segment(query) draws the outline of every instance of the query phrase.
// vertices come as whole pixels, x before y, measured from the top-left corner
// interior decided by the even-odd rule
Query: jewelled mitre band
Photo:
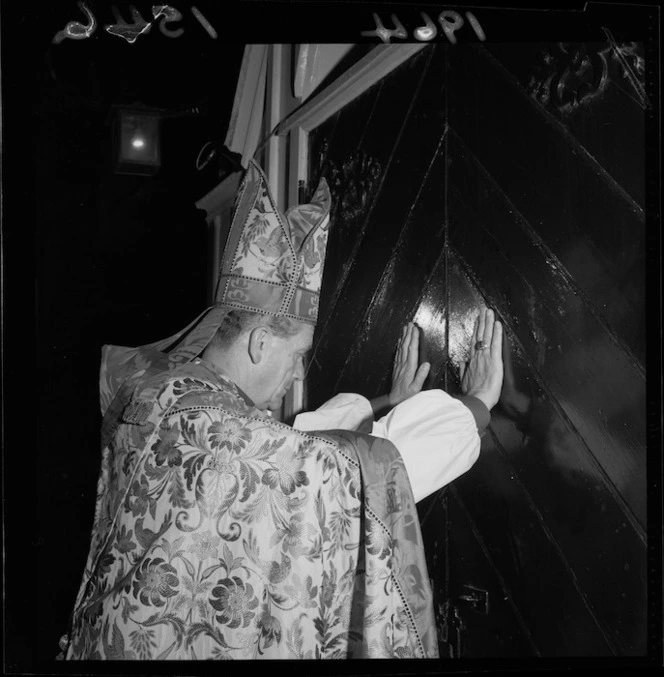
[[[321,283],[329,230],[330,194],[327,182],[322,179],[310,204],[295,206],[282,215],[279,211],[271,194],[266,176],[256,162],[251,161],[237,195],[232,223],[224,252],[217,285],[216,302],[222,306],[287,317],[314,324],[317,320]]]

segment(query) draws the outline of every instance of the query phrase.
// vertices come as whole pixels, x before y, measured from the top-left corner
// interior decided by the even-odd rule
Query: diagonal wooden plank
[[[537,231],[541,239],[611,325],[624,342],[643,364],[645,357],[642,322],[645,292],[645,226],[642,209],[611,181],[568,131],[531,100],[517,83],[505,75],[503,67],[483,49],[468,48],[461,53],[451,52],[450,87],[456,92],[450,103],[450,127],[492,177],[499,181],[512,204]],[[619,136],[621,127],[613,126],[614,134]],[[614,293],[617,287],[622,292],[619,300]]]
[[[309,370],[309,376],[317,381],[315,388],[320,400],[331,393],[331,384],[324,385],[318,377],[321,371],[318,356],[325,355],[325,369],[329,372],[336,372],[345,358],[343,354],[352,322],[347,312],[349,306],[340,302],[350,300],[350,315],[354,315],[365,301],[366,293],[371,294],[375,284],[368,279],[381,275],[386,246],[389,251],[389,239],[397,236],[403,220],[384,213],[384,205],[378,205],[374,199],[358,230],[353,234],[352,247],[348,255],[338,262],[336,272],[327,262],[322,294],[330,299],[318,328],[312,363]],[[401,123],[396,143],[388,147],[389,155],[384,164],[376,196],[385,190],[394,191],[397,184],[408,202],[407,193],[415,194],[418,189],[417,176],[422,174],[428,164],[433,149],[423,144],[421,138],[418,147],[425,155],[418,154],[408,173],[405,167],[397,165],[395,172],[390,171],[393,160],[404,149],[412,146],[414,134],[414,121],[427,115],[427,107],[422,99],[423,94],[432,95],[423,84],[432,79],[439,80],[439,73],[429,75],[429,63],[435,52],[428,53],[428,60],[415,71],[404,72],[404,78],[411,83],[415,80],[416,88],[408,103],[406,119]],[[381,131],[387,124],[394,125],[393,110],[382,108],[376,119],[376,127],[366,139],[364,151],[371,155],[371,147],[385,153],[385,146]],[[343,223],[334,225],[329,239],[338,238],[348,232]],[[393,93],[403,102],[403,91],[398,81],[393,81]],[[363,261],[358,267],[358,258]],[[331,280],[335,288],[330,289]],[[365,243],[365,235],[370,240]]]
[[[621,62],[623,49],[632,64],[642,57],[643,48],[635,43],[622,43],[620,49],[611,47],[610,41],[600,43],[586,43],[576,46],[566,53],[561,46],[538,43],[520,44],[499,44],[486,46],[487,59],[494,62],[502,77],[523,91],[535,107],[539,107],[547,124],[555,126],[566,140],[602,174],[612,189],[623,193],[642,213],[645,202],[645,148],[643,143],[645,131],[645,117],[642,103],[630,93],[632,84]],[[550,99],[560,79],[549,77],[570,66],[578,56],[587,58],[594,68],[585,72],[587,80],[573,83],[590,96],[572,110],[560,111]],[[604,70],[605,81],[593,96],[593,77]],[[546,103],[535,95],[539,85],[539,92],[549,98]]]
[[[483,287],[491,290],[492,302],[499,306],[530,359],[538,378],[558,401],[567,418],[583,438],[585,444],[628,506],[630,512],[643,528],[645,521],[645,388],[643,374],[592,313],[583,300],[547,262],[545,254],[519,225],[520,218],[503,199],[501,193],[493,189],[472,159],[464,161],[461,150],[457,148],[457,163],[462,172],[456,175],[450,188],[454,214],[450,221],[451,244],[460,255]]]
[[[474,481],[484,485],[487,496],[477,503],[474,514],[486,539],[491,540],[494,534],[510,528],[489,524],[496,516],[485,507],[506,500],[511,507],[518,484],[522,509],[533,514],[570,571],[570,576],[593,614],[620,654],[638,653],[644,642],[646,553],[645,534],[630,514],[629,508],[589,452],[585,442],[535,371],[513,331],[513,327],[508,315],[505,321],[510,350],[506,354],[506,380],[499,406],[492,412],[491,434],[484,437],[480,462],[456,483],[468,492],[477,491]],[[503,308],[475,275],[467,279],[458,266],[451,276],[450,291],[452,302],[450,326],[455,325],[450,347],[455,363],[459,358],[459,343],[466,344],[471,328],[466,308],[477,308],[482,295],[503,317]],[[503,483],[495,483],[498,471],[496,464],[506,467]],[[522,538],[520,548],[527,553],[535,544],[527,538]],[[501,562],[504,575],[514,568],[510,562]]]
[[[359,381],[359,373],[366,373],[367,357],[378,364],[382,358],[386,367],[376,371],[383,374],[390,371],[391,355],[405,320],[413,319],[417,301],[421,296],[423,286],[436,268],[445,243],[445,177],[447,165],[444,148],[447,129],[443,129],[414,201],[410,208],[368,305],[357,325],[351,348],[339,373],[334,389],[338,391],[343,383],[353,384]],[[365,387],[372,391],[372,386],[365,381]],[[398,306],[393,303],[394,297],[399,299]],[[433,328],[427,327],[431,335]]]

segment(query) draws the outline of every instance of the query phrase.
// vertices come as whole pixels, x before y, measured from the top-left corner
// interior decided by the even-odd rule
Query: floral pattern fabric
[[[65,656],[69,659],[160,659],[434,657],[437,651],[431,596],[414,501],[400,457],[390,442],[349,432],[301,433],[273,420],[246,402],[236,387],[208,363],[198,360],[142,381],[119,416],[103,455],[90,553],[76,604]]]

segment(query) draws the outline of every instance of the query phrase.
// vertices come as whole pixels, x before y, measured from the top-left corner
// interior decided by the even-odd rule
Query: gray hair
[[[231,309],[224,317],[211,342],[216,348],[226,349],[241,335],[259,325],[266,326],[279,338],[289,338],[298,334],[306,323],[282,316],[275,316],[247,310]]]

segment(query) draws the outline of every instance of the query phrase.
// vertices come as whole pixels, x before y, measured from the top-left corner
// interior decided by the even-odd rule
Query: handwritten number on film
[[[408,33],[395,14],[390,15],[394,28],[386,28],[377,13],[372,13],[376,27],[373,31],[363,31],[360,35],[368,37],[374,36],[379,38],[385,43],[390,43],[391,38],[407,39]],[[459,13],[449,10],[444,10],[438,15],[438,20],[443,32],[451,44],[457,44],[456,32],[465,24],[464,19]],[[438,32],[438,27],[426,13],[420,12],[425,25],[416,28],[412,35],[419,41],[429,41],[434,39]],[[470,12],[465,12],[466,18],[480,41],[485,41],[486,37],[476,17]]]
[[[169,28],[168,25],[183,20],[183,15],[176,9],[167,5],[152,5],[153,20],[147,22],[134,6],[130,6],[131,22],[126,22],[115,5],[112,7],[115,23],[103,27],[109,34],[118,36],[133,44],[139,36],[149,32],[153,23],[159,20],[159,29],[164,36],[175,39],[183,34],[184,28]],[[88,23],[84,24],[78,21],[68,22],[63,30],[59,31],[53,38],[53,43],[58,44],[67,38],[78,40],[91,37],[97,28],[97,23],[95,18],[84,2],[79,1],[78,5],[81,11],[86,15]],[[212,38],[217,39],[217,33],[200,11],[193,5],[190,10],[194,16]]]

